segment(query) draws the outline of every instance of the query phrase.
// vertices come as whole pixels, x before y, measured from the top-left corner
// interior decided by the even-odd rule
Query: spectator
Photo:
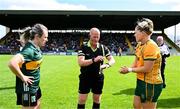
[[[166,86],[165,79],[165,74],[164,74],[166,63],[166,58],[170,56],[170,52],[168,46],[165,44],[162,36],[158,36],[157,39],[157,43],[160,49],[162,59],[161,64],[161,74],[163,81],[163,88],[167,87]]]

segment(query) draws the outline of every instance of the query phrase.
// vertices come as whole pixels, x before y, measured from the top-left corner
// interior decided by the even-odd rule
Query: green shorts
[[[138,80],[137,78],[137,83],[135,91],[135,95],[137,96],[141,96],[140,97],[142,103],[149,101],[147,102],[157,102],[158,98],[160,95],[162,91],[163,85],[161,84],[153,84],[147,83],[141,80]]]

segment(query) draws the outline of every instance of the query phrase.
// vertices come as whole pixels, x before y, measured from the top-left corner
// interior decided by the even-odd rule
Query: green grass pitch
[[[78,80],[79,71],[79,67],[77,63],[77,56],[49,56],[45,56],[41,68],[41,80],[40,84],[43,95],[41,99],[41,109],[76,109],[77,105],[78,91],[78,86],[79,78]],[[108,69],[106,69],[104,73],[105,77],[105,82],[102,96],[101,105],[102,109],[121,109],[133,108],[132,103],[134,91],[136,80],[136,76],[133,72],[126,75],[119,74],[118,71],[120,66],[129,65],[133,62],[134,56],[126,56],[118,57],[114,56],[116,61],[115,65]],[[158,108],[162,109],[167,108],[173,108],[180,109],[180,56],[172,56],[167,59],[167,64],[165,72],[166,74],[167,87],[163,90],[158,102]],[[0,55],[0,109],[15,109],[20,107],[16,105],[15,84],[15,77],[13,73],[11,73],[7,66],[8,60],[13,56],[9,55]],[[92,96],[90,93],[86,105],[86,109],[91,109],[92,105]]]

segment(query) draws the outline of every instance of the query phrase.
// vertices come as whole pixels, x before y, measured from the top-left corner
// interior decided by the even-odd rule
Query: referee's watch
[[[93,57],[92,60],[93,64],[95,62]]]

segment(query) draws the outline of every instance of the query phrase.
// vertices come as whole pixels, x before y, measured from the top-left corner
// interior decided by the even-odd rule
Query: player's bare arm
[[[27,84],[30,83],[28,84],[32,84],[33,81],[34,80],[30,79],[34,77],[25,76],[21,71],[19,65],[23,63],[24,61],[24,57],[20,54],[15,55],[11,60],[10,60],[8,65],[12,72],[24,82]]]

